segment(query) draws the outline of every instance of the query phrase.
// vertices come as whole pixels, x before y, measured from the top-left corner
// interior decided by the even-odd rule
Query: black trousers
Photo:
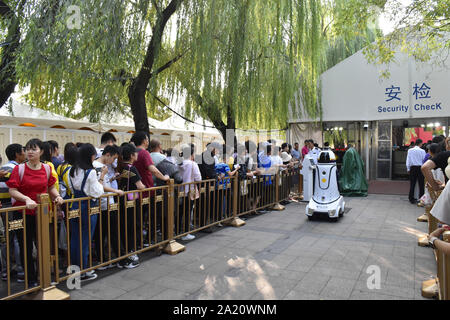
[[[412,201],[411,202],[415,200],[414,195],[415,187],[417,180],[419,184],[419,197],[421,197],[424,193],[424,177],[421,171],[421,166],[411,166],[410,171],[410,184],[409,201]]]
[[[38,278],[36,262],[33,258],[33,243],[38,249],[37,234],[37,221],[36,216],[26,215],[26,252],[24,244],[23,235],[24,230],[22,229],[16,230],[19,242],[22,264],[25,270],[25,264],[24,262],[26,254],[26,271],[28,279],[28,282],[37,282]],[[22,217],[21,213],[19,217]]]
[[[97,221],[94,237],[95,243],[96,255],[98,262],[102,263],[110,259],[109,254],[109,249],[111,249],[111,252],[117,256],[115,257],[120,257],[121,253],[124,253],[124,248],[122,240],[118,236],[120,231],[118,228],[119,224],[117,211],[110,211],[109,220],[108,219],[108,211],[101,211],[101,223],[100,221],[100,216]],[[100,230],[101,228],[102,238],[100,242]],[[108,223],[110,233],[108,237]]]
[[[141,249],[141,215],[140,204],[139,200],[135,200],[135,208],[131,207],[125,209],[125,203],[126,199],[124,197],[120,197],[120,217],[121,237],[121,241],[125,248],[125,254]]]
[[[182,197],[179,198],[179,202],[175,229],[177,235],[180,234],[191,231],[190,230],[190,225],[192,221],[191,216],[191,211],[195,201],[189,200],[189,194],[188,196]]]

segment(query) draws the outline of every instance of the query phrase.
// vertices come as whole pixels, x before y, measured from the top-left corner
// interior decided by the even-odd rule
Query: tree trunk
[[[149,82],[153,75],[152,72],[154,62],[158,55],[161,46],[162,36],[166,25],[169,19],[175,12],[182,2],[184,0],[172,0],[169,4],[159,16],[156,21],[151,40],[147,49],[146,56],[138,76],[133,80],[128,89],[128,96],[135,124],[135,130],[140,131],[149,132],[149,127],[146,102],[146,93]]]
[[[0,18],[9,19],[11,20],[8,28],[8,32],[6,40],[6,44],[3,48],[3,52],[1,57],[0,72],[0,108],[7,102],[10,96],[14,91],[16,84],[17,86],[15,63],[16,58],[15,55],[20,42],[20,19],[14,15],[14,12],[2,1],[0,1]],[[22,1],[22,7],[24,2]]]

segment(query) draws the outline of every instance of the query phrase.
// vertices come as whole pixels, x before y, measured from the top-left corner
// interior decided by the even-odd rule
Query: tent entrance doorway
[[[407,152],[413,142],[415,143],[420,138],[424,144],[430,141],[435,137],[441,135],[446,136],[447,126],[447,119],[440,119],[426,119],[400,120],[392,121],[392,136],[391,157],[392,161],[391,168],[391,179],[396,180],[408,180],[409,176],[407,172],[406,164]],[[388,153],[386,149],[386,155]]]

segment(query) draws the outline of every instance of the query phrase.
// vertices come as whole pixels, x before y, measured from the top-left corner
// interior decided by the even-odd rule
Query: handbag
[[[200,196],[200,194],[197,185],[196,186],[195,184],[193,189],[191,184],[189,187],[190,187],[189,195],[190,199],[191,200],[193,201],[199,198]],[[192,164],[192,177],[194,174],[194,167]]]
[[[130,201],[134,200],[139,199],[139,193],[128,193],[127,195],[127,199]],[[129,189],[130,175],[131,169],[131,165],[128,165],[129,170],[128,171],[127,189],[127,191],[131,191]]]
[[[241,189],[241,195],[247,195],[248,193],[247,183],[247,179],[246,179],[242,181],[241,181],[240,185]]]
[[[58,239],[58,245],[59,249],[66,250],[67,250],[67,238],[66,240],[67,234],[66,226],[63,220],[60,224]]]

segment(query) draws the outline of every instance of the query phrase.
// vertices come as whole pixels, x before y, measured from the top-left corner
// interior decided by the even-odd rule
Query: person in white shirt
[[[173,148],[169,148],[167,151],[167,160],[174,164],[178,164],[179,162],[179,151]]]
[[[424,177],[422,173],[421,168],[424,159],[426,155],[426,153],[421,147],[423,143],[422,139],[417,139],[416,143],[414,147],[408,150],[406,163],[407,171],[410,176],[410,185],[409,200],[411,204],[416,204],[418,200],[414,198],[414,194],[416,182],[420,183],[419,184],[419,199],[424,193]]]
[[[288,165],[284,165],[283,162],[282,158],[280,156],[280,147],[276,146],[273,149],[273,151],[271,157],[271,164],[273,167],[277,167],[278,171],[277,169],[276,172],[284,170],[287,166]]]
[[[187,185],[180,187],[180,192],[184,192],[184,198],[180,198],[180,203],[178,211],[178,225],[176,229],[178,233],[184,233],[189,231],[191,222],[191,213],[194,203],[198,203],[197,198],[199,195],[198,190],[198,186],[193,184]],[[194,160],[195,147],[193,143],[182,147],[182,156],[184,160],[179,166],[180,173],[183,178],[183,184],[202,181],[202,177],[198,165]],[[184,241],[196,239],[194,235],[188,234],[180,239],[184,240]]]
[[[107,172],[107,168],[103,166],[99,179],[93,165],[93,161],[95,160],[97,153],[95,148],[92,144],[86,143],[79,148],[76,162],[69,171],[69,186],[75,198],[83,198],[87,197],[98,198],[104,193],[103,183]],[[89,215],[88,208],[88,200],[83,200],[79,202],[75,200],[72,204],[72,210],[81,209],[81,217],[76,219],[70,219],[71,229],[71,239],[70,244],[71,264],[79,266],[83,269],[89,268],[88,261],[90,243],[89,238],[91,240],[96,226],[98,215]],[[81,281],[90,280],[98,278],[94,271],[88,271],[81,276]],[[97,205],[92,199],[90,205],[91,208]],[[81,236],[79,230],[80,218],[81,220]],[[82,239],[82,244],[80,248],[80,235]],[[82,258],[80,262],[80,249],[82,253]],[[90,219],[90,227],[88,221]]]
[[[116,142],[117,141],[115,137],[112,133],[108,132],[105,132],[101,137],[101,144],[99,148],[96,148],[97,155],[96,158],[97,159],[101,157],[103,153],[104,148],[109,145],[114,145]]]
[[[310,155],[316,165],[317,165],[318,160],[321,150],[314,144],[312,140],[310,140],[310,150],[308,154]]]
[[[101,144],[99,148],[96,148],[97,155],[96,156],[96,160],[102,157],[104,149],[108,146],[114,146],[117,141],[115,137],[112,133],[108,132],[105,132],[101,137]],[[110,177],[114,177],[118,162],[117,157],[113,163],[107,164],[108,173],[106,174]],[[110,184],[111,184],[111,188],[112,188],[116,190],[118,189],[118,185],[116,180],[112,180]]]
[[[162,161],[167,158],[162,152],[161,144],[159,140],[155,139],[152,139],[149,144],[150,150],[150,155],[152,160],[155,167]],[[152,173],[153,181],[156,181],[157,177],[153,174]]]
[[[118,196],[123,196],[124,192],[117,188],[117,181],[115,180],[116,174],[108,169],[118,159],[119,149],[116,145],[107,145],[104,149],[101,157],[97,159],[92,163],[97,173],[99,180],[103,167],[107,167],[108,171],[103,180],[103,186],[105,193],[115,193],[120,195]],[[98,219],[94,235],[97,258],[99,263],[103,263],[101,256],[104,260],[106,256],[106,251],[104,250],[102,255],[101,247],[105,248],[105,240],[108,234],[108,206],[115,203],[114,196],[109,196],[111,197],[101,199],[101,221]],[[108,267],[100,267],[99,270],[105,269]],[[101,234],[103,239],[100,239],[100,232]]]

